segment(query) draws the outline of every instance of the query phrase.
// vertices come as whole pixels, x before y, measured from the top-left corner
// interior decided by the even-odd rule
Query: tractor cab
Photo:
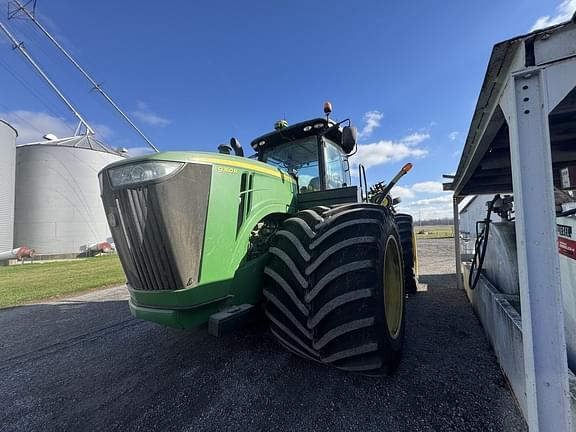
[[[257,138],[251,142],[252,148],[256,151],[258,160],[274,166],[287,172],[295,178],[297,182],[299,194],[346,188],[351,187],[351,179],[348,155],[354,150],[356,143],[355,133],[350,126],[341,127],[340,124],[328,119],[317,118],[289,126],[285,119],[275,123],[275,131]]]

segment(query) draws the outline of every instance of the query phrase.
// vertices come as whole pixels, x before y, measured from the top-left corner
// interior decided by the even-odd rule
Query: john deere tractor
[[[99,174],[104,207],[119,256],[127,278],[130,311],[135,317],[178,328],[190,328],[209,322],[210,331],[217,334],[240,323],[254,311],[263,309],[272,333],[283,346],[300,356],[344,370],[374,375],[392,372],[398,363],[403,345],[405,314],[405,291],[415,290],[415,247],[410,216],[394,214],[394,203],[389,194],[391,187],[409,168],[409,164],[387,185],[380,184],[367,190],[364,169],[360,168],[360,187],[352,185],[348,158],[356,149],[356,133],[349,121],[337,122],[330,119],[331,105],[325,104],[325,116],[290,126],[284,121],[277,122],[274,131],[251,141],[254,156],[247,158],[236,138],[219,147],[219,153],[187,152],[169,152],[128,159],[109,165]]]

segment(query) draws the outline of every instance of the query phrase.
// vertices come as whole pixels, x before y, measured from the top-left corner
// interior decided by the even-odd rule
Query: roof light
[[[312,128],[312,126],[310,125],[308,125],[304,127],[303,130],[305,132],[307,132],[311,130]]]
[[[266,142],[264,141],[266,140],[262,140],[258,142],[258,146],[264,146]]]
[[[324,127],[324,123],[316,123],[315,125],[314,123],[314,128],[316,129],[320,129]]]
[[[274,129],[277,130],[283,129],[287,127],[288,127],[288,121],[284,119],[280,120],[278,120],[274,125]]]

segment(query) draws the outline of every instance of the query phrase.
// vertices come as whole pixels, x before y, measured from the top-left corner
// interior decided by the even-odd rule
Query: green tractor
[[[247,158],[237,140],[232,138],[229,146],[219,146],[219,153],[189,152],[165,152],[112,163],[99,173],[103,203],[116,247],[127,278],[130,311],[135,317],[178,328],[191,328],[209,322],[210,333],[220,334],[254,316],[262,304],[272,333],[284,347],[300,356],[344,370],[374,375],[392,372],[398,364],[403,346],[405,314],[405,292],[416,291],[415,250],[411,216],[394,213],[394,203],[389,194],[391,187],[412,166],[408,163],[392,182],[367,189],[364,169],[360,166],[360,187],[352,185],[348,158],[356,149],[356,131],[347,120],[337,123],[330,119],[331,107],[327,102],[324,109],[326,116],[288,126],[286,121],[277,122],[274,131],[251,141],[255,156]]]

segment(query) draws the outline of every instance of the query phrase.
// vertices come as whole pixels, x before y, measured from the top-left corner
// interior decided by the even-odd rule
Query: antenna
[[[9,15],[9,19],[14,17],[18,12],[22,11],[40,30],[61,52],[80,72],[93,86],[93,90],[97,90],[123,118],[140,136],[155,152],[159,152],[158,149],[131,120],[120,108],[102,88],[101,84],[97,83],[79,64],[58,42],[40,23],[36,18],[34,12],[36,4],[36,0],[31,0],[23,6],[19,0],[12,0],[17,5],[17,9],[10,14]],[[25,7],[33,1],[33,10],[31,14]]]
[[[77,131],[81,130],[81,126],[84,126],[88,134],[94,134],[94,131],[84,119],[73,105],[62,93],[58,88],[40,67],[33,59],[24,47],[23,42],[18,42],[14,36],[10,32],[4,24],[0,21],[0,28],[11,42],[13,45],[13,49],[18,49],[40,75],[48,84],[51,88],[64,103],[68,108],[78,119],[80,123]]]

